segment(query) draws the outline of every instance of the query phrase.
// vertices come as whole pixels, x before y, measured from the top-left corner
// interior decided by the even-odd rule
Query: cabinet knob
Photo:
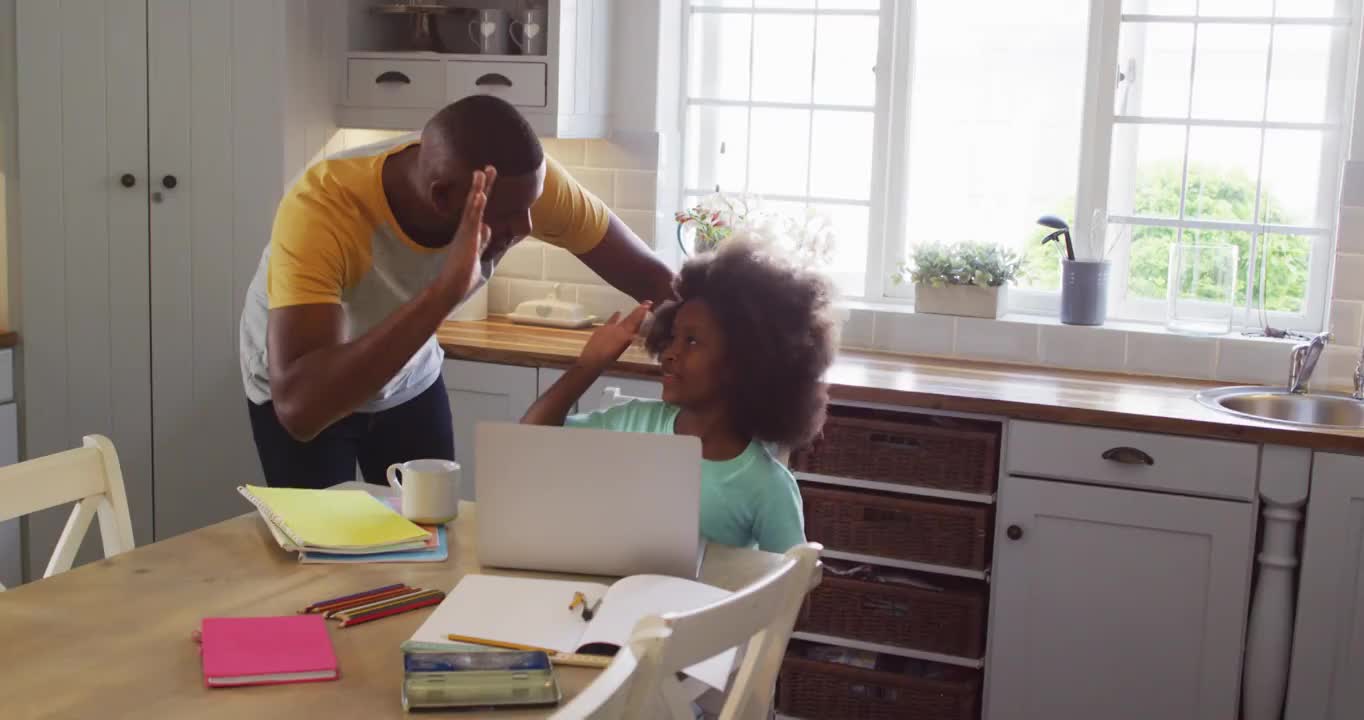
[[[136,177],[130,173],[123,173],[120,178],[120,184],[126,188],[131,188],[135,186],[136,182]]]
[[[173,189],[179,184],[176,176],[168,174],[168,175],[163,176],[161,183],[165,189]]]
[[[1137,448],[1124,446],[1109,449],[1102,454],[1103,459],[1121,464],[1154,466],[1155,462],[1153,457],[1144,451]]]
[[[375,77],[375,83],[380,84],[393,83],[406,85],[411,83],[411,79],[404,73],[397,71],[386,71]]]
[[[500,73],[487,73],[477,78],[474,84],[477,86],[493,86],[512,87],[513,83],[511,79]]]
[[[1006,530],[1006,536],[1011,540],[1018,540],[1022,538],[1024,533],[1022,528],[1018,525],[1014,524],[1009,526]]]

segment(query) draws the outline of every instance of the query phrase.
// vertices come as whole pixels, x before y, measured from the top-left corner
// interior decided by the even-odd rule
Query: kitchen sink
[[[1198,402],[1215,410],[1242,417],[1294,425],[1364,430],[1364,402],[1345,394],[1325,393],[1291,394],[1285,388],[1252,386],[1224,387],[1197,394]]]

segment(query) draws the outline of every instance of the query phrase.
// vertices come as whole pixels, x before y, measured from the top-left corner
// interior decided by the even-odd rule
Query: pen
[[[602,602],[602,598],[598,598],[596,602],[589,607],[584,607],[582,614],[583,619],[586,621],[591,621],[598,610]]]

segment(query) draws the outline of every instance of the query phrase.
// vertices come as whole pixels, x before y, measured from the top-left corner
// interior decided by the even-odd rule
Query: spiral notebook
[[[321,490],[243,486],[238,491],[256,507],[281,545],[290,551],[320,551],[332,553],[364,554],[419,549],[426,546],[430,534],[363,490]]]

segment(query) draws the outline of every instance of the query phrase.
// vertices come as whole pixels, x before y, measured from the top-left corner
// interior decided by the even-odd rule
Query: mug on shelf
[[[530,8],[517,11],[510,24],[510,40],[518,49],[522,55],[547,55],[547,11],[543,8]]]
[[[500,9],[482,9],[475,11],[475,18],[469,22],[468,28],[470,39],[474,42],[477,52],[481,54],[504,55],[509,53],[508,42],[508,25],[509,17],[507,11]]]

